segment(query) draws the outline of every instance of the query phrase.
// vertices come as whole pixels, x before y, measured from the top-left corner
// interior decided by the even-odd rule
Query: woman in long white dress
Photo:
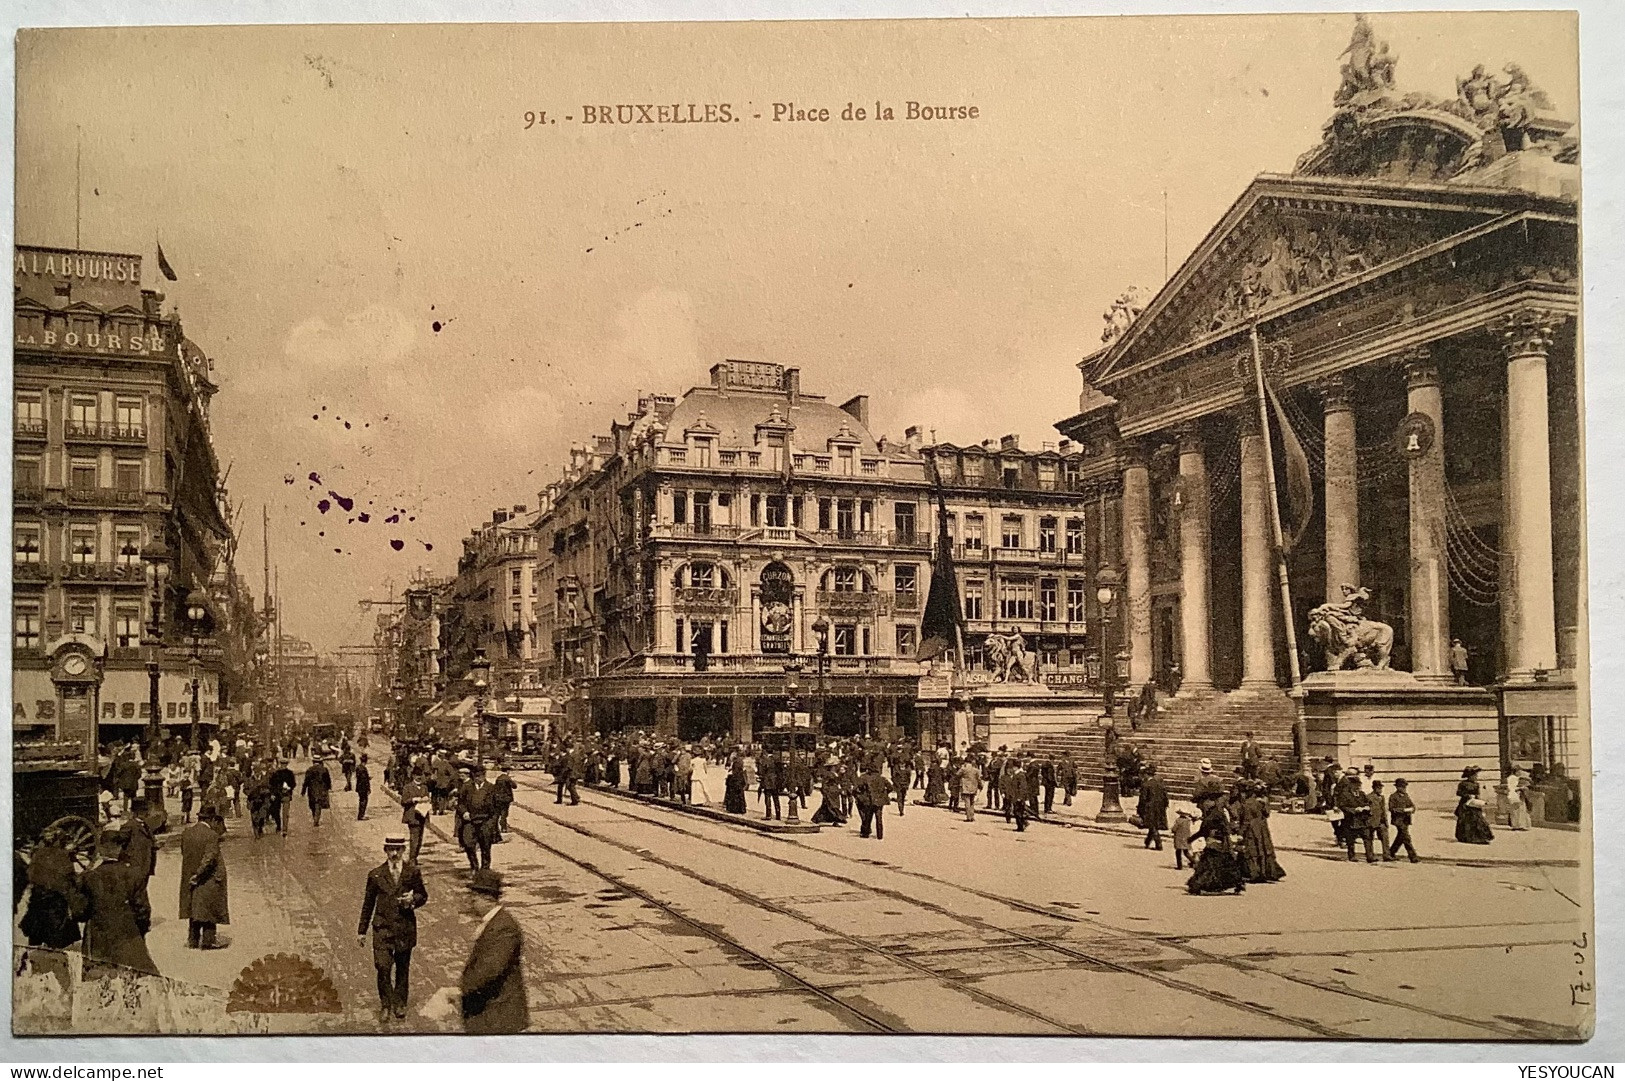
[[[1529,829],[1532,824],[1525,796],[1527,781],[1521,768],[1514,766],[1511,772],[1505,779],[1509,816],[1509,827],[1516,832]]]

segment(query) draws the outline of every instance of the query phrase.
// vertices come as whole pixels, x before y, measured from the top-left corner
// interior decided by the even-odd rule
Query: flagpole
[[[1293,622],[1291,595],[1273,458],[1273,445],[1265,399],[1262,351],[1257,317],[1254,313],[1249,328],[1255,380],[1255,387],[1266,468],[1268,500],[1272,530],[1274,558],[1282,608],[1292,687],[1295,692],[1302,683],[1300,662]],[[1300,773],[1311,777],[1307,731],[1300,703],[1296,703],[1293,730]]]
[[[1256,314],[1249,325],[1260,429],[1263,441],[1275,566],[1280,594],[1292,685],[1295,689],[1301,682],[1301,669],[1292,617],[1292,604],[1273,455],[1273,443],[1267,412],[1265,387],[1262,369],[1262,351]]]
[[[81,236],[82,194],[82,127],[76,127],[76,164],[75,187],[75,250],[82,249]]]

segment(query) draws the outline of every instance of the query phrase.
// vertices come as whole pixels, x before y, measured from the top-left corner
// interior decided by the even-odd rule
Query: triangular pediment
[[[1265,174],[1254,181],[1174,275],[1116,339],[1085,361],[1086,381],[1096,386],[1108,385],[1116,376],[1193,345],[1244,330],[1253,311],[1264,317],[1283,308],[1366,281],[1420,253],[1523,210],[1550,210],[1554,201],[1519,191]]]

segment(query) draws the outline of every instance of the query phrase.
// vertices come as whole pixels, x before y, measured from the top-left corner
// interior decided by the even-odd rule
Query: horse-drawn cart
[[[57,844],[68,850],[82,872],[94,861],[101,832],[99,798],[101,783],[94,758],[87,758],[85,745],[76,741],[61,743],[17,743],[14,747],[14,850],[25,864],[42,841]]]

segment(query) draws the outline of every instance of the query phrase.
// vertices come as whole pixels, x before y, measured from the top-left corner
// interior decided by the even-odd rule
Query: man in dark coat
[[[83,876],[83,888],[87,899],[82,950],[87,960],[103,961],[153,975],[159,973],[143,938],[151,926],[151,908],[147,893],[147,873],[132,863],[128,834],[118,831],[105,834],[102,842],[106,858]]]
[[[132,802],[132,814],[119,832],[124,849],[124,860],[141,875],[138,887],[141,902],[147,906],[150,915],[149,881],[156,869],[157,843],[147,818],[148,802],[145,797],[136,797]]]
[[[496,790],[487,780],[482,767],[474,766],[470,778],[458,794],[458,839],[468,858],[471,870],[490,869],[492,845],[496,837],[499,812]]]
[[[332,788],[332,778],[322,758],[316,758],[306,771],[300,791],[306,796],[315,827],[320,825],[322,811],[330,805],[330,795]]]
[[[179,918],[188,920],[188,948],[213,949],[217,947],[216,926],[229,923],[229,894],[226,866],[221,852],[220,837],[225,831],[224,821],[216,810],[211,808],[200,815],[199,821],[188,827],[181,837],[181,858]]]
[[[379,1021],[406,1017],[409,988],[411,954],[417,943],[416,910],[427,903],[428,895],[417,864],[405,858],[406,838],[392,834],[384,841],[385,861],[368,874],[357,934],[364,947],[369,926],[372,930],[372,947],[380,1005]]]
[[[368,757],[367,753],[362,753],[355,768],[354,779],[354,789],[357,794],[358,809],[357,820],[362,821],[366,819],[366,813],[371,791],[371,777],[368,765]]]
[[[502,840],[502,835],[508,831],[508,816],[516,794],[516,787],[504,760],[498,763],[498,774],[493,783],[497,808],[497,839]]]
[[[287,836],[291,827],[290,802],[298,783],[287,759],[283,759],[277,769],[271,772],[268,782],[270,793],[270,813],[280,835]]]
[[[470,882],[470,888],[485,909],[478,934],[460,978],[461,1002],[465,1033],[492,1035],[522,1033],[528,1026],[528,1002],[523,980],[522,963],[523,936],[518,921],[499,903],[504,883],[500,874],[487,869],[475,873]]]
[[[912,766],[907,751],[900,749],[891,762],[891,775],[897,801],[899,815],[904,814],[912,780]]]
[[[1158,775],[1154,764],[1148,764],[1145,769],[1138,800],[1137,812],[1141,825],[1147,831],[1143,846],[1160,851],[1163,847],[1161,831],[1168,828],[1167,815],[1169,800],[1166,785]]]
[[[355,752],[346,737],[342,744],[340,759],[340,765],[345,781],[345,791],[352,790],[353,776],[357,761]]]
[[[1368,863],[1376,863],[1369,817],[1370,811],[1369,797],[1361,787],[1361,778],[1357,771],[1349,769],[1337,783],[1333,796],[1334,806],[1343,813],[1343,835],[1348,861],[1355,862],[1355,842],[1357,838],[1363,841],[1365,857]]]
[[[871,761],[864,765],[858,778],[854,795],[856,806],[860,816],[860,837],[869,838],[872,823],[876,840],[883,840],[884,809],[890,801],[890,787],[880,773],[876,764]]]
[[[1004,762],[1000,775],[1001,793],[1005,818],[1007,822],[1014,816],[1017,831],[1025,831],[1028,819],[1026,798],[1027,784],[1026,773],[1020,760],[1012,756]]]
[[[1044,795],[1043,810],[1045,814],[1053,813],[1054,798],[1057,785],[1057,770],[1053,759],[1045,757],[1040,764],[1040,780]]]
[[[432,800],[425,784],[417,779],[408,779],[400,794],[402,812],[401,823],[406,826],[410,840],[410,846],[406,858],[415,864],[422,845],[426,825],[432,806]]]
[[[1240,761],[1243,777],[1249,781],[1258,778],[1261,758],[1261,751],[1251,732],[1246,732],[1240,748]]]

